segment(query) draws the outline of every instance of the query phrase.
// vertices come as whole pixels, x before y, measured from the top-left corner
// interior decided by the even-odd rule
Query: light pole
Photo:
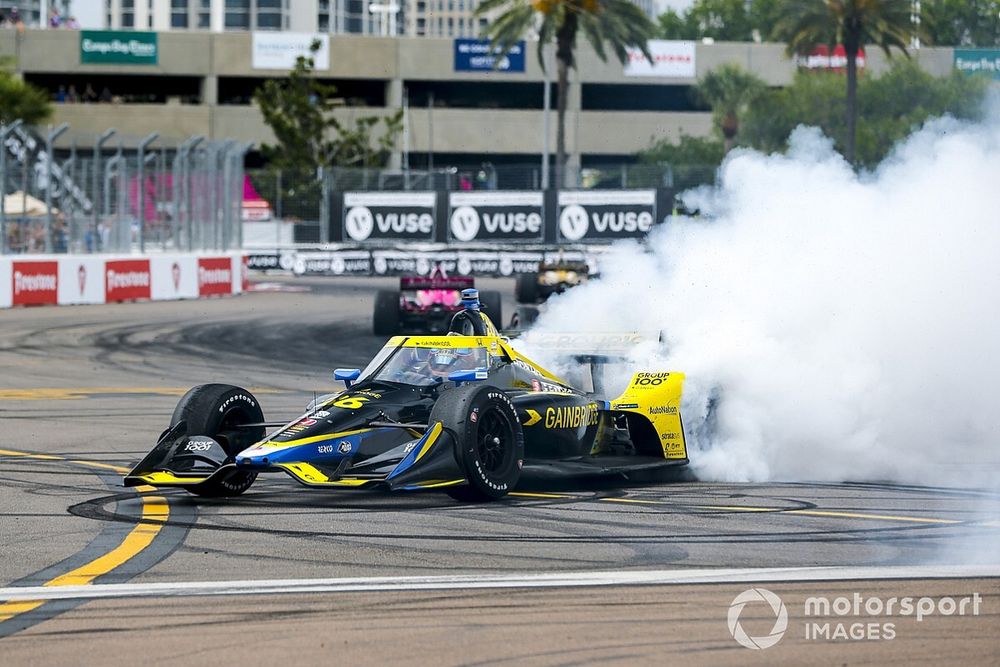
[[[6,192],[6,159],[7,153],[6,140],[8,135],[19,127],[22,123],[22,119],[18,119],[10,124],[0,124],[0,252],[5,253],[7,248],[5,200]]]
[[[46,217],[45,249],[47,253],[52,253],[52,235],[51,231],[52,221],[52,187],[53,171],[52,167],[53,161],[53,145],[55,140],[66,131],[69,129],[69,124],[65,122],[53,129],[51,125],[49,126],[50,130],[46,139],[46,182],[45,195]]]
[[[138,179],[137,210],[139,218],[139,238],[140,254],[145,252],[145,186],[145,150],[151,143],[157,139],[159,135],[157,132],[153,132],[141,141],[138,147]]]
[[[99,136],[94,145],[94,160],[92,180],[92,190],[91,197],[92,201],[93,231],[93,249],[98,250],[100,241],[98,202],[102,201],[100,194],[101,151],[104,143],[110,139],[117,131],[113,128],[109,128]]]

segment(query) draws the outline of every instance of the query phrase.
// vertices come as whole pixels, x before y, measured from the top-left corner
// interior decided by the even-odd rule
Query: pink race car
[[[399,290],[379,290],[376,295],[373,317],[373,329],[375,336],[394,335],[403,331],[415,330],[437,333],[447,332],[453,315],[461,310],[461,290],[474,288],[474,277],[449,277],[443,268],[436,266],[428,277],[418,276],[401,277]],[[502,321],[500,292],[495,291],[480,291],[480,299],[483,309],[493,321]]]

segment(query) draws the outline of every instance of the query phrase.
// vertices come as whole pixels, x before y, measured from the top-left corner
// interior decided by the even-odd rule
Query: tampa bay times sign
[[[82,30],[80,34],[80,63],[88,64],[156,65],[158,61],[158,44],[157,33],[152,32],[99,30]]]

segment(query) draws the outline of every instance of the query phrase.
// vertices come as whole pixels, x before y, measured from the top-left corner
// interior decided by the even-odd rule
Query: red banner
[[[151,295],[151,278],[150,263],[148,259],[140,259],[138,260],[113,260],[106,263],[105,277],[106,283],[106,302],[120,301],[140,299],[149,299]]]
[[[14,261],[12,269],[13,286],[12,293],[12,305],[54,304],[58,303],[58,261]]]
[[[198,258],[198,273],[199,295],[203,296],[208,295],[231,294],[233,282],[232,271],[232,261],[230,257],[219,257],[215,258]]]

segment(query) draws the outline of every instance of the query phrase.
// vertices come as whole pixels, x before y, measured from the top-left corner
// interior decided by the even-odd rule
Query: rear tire
[[[515,313],[514,320],[518,329],[525,329],[531,326],[537,321],[539,314],[539,310],[537,306],[523,305],[518,307]]]
[[[221,444],[227,454],[227,463],[231,462],[237,454],[266,436],[264,426],[245,429],[237,428],[240,424],[263,423],[264,416],[257,399],[248,391],[237,386],[222,384],[208,384],[197,386],[188,391],[177,404],[170,422],[171,429],[182,421],[186,422],[186,436],[202,435],[211,437]],[[237,471],[224,478],[219,478],[188,488],[193,494],[209,497],[235,496],[244,493],[256,479],[257,472]]]
[[[398,292],[390,290],[379,290],[376,295],[373,317],[373,331],[376,336],[395,335],[399,330],[400,319],[399,315],[400,297]]]
[[[480,301],[482,309],[498,329],[502,325],[503,320],[502,315],[502,303],[501,294],[496,291],[485,291],[480,293]]]
[[[520,303],[536,303],[538,298],[538,275],[533,273],[531,274],[520,274],[516,277],[515,292],[516,299]]]
[[[493,385],[469,384],[443,393],[432,410],[428,423],[433,424],[440,421],[455,441],[455,457],[468,482],[467,486],[457,487],[446,491],[450,496],[463,501],[482,502],[500,499],[516,486],[520,476],[524,453],[523,432],[514,407],[506,393]]]

